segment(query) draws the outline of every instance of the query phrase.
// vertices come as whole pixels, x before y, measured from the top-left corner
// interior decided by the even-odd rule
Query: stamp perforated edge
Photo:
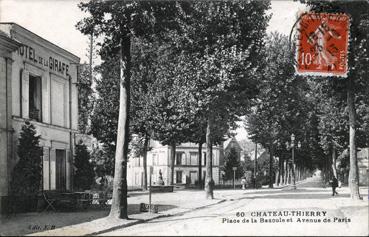
[[[299,37],[300,31],[300,21],[304,15],[309,14],[320,14],[339,15],[343,15],[347,16],[348,20],[348,25],[346,41],[346,58],[345,62],[346,66],[346,70],[345,73],[339,73],[319,72],[310,71],[306,72],[299,72],[298,69],[298,56],[299,44],[296,44],[295,51],[295,62],[294,60],[295,75],[301,76],[330,77],[347,78],[348,76],[349,70],[348,63],[350,44],[351,37],[350,33],[351,23],[352,20],[350,15],[346,13],[338,13],[318,12],[305,12],[301,13],[297,20],[297,25],[294,31],[298,33],[294,35],[294,42],[296,42]]]

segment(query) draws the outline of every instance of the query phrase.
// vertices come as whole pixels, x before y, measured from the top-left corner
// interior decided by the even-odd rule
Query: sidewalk
[[[152,194],[152,203],[159,205],[159,213],[155,214],[147,213],[139,213],[139,203],[148,203],[148,195],[135,195],[128,198],[129,210],[129,220],[108,218],[110,207],[103,210],[87,210],[84,212],[55,212],[33,213],[20,214],[5,221],[0,228],[0,235],[27,235],[25,234],[40,236],[58,236],[62,235],[70,236],[93,235],[140,223],[162,217],[169,216],[178,215],[213,205],[224,201],[222,195],[215,190],[214,193],[215,199],[211,200],[206,200],[204,190],[185,190],[181,191],[176,191],[172,193],[156,193]],[[53,224],[57,229],[50,230]],[[35,230],[29,229],[36,225]]]

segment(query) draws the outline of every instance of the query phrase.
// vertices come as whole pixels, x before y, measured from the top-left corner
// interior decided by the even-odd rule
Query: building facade
[[[77,84],[79,57],[61,48],[20,26],[14,23],[0,23],[0,102],[0,129],[1,135],[0,170],[0,196],[4,197],[8,195],[11,172],[18,160],[16,153],[18,140],[22,125],[28,119],[36,128],[37,134],[41,135],[40,144],[43,149],[43,175],[42,186],[44,190],[72,190],[73,150],[74,142],[78,127],[78,93]]]
[[[226,154],[232,150],[230,149],[234,149],[236,151],[238,160],[242,159],[241,158],[241,155],[242,149],[240,145],[236,139],[237,138],[234,137],[230,138],[223,143],[224,151],[225,155]]]
[[[176,154],[174,168],[174,184],[177,185],[196,186],[198,184],[199,176],[198,161],[199,163],[199,148],[198,144],[190,143],[182,143],[176,147]],[[165,185],[168,185],[170,180],[170,158],[171,150],[170,146],[163,146],[157,141],[150,140],[150,146],[152,149],[148,152],[147,159],[147,167],[153,166],[152,180],[153,186],[159,181],[159,170],[162,174],[163,180]],[[213,168],[213,179],[216,185],[223,183],[222,176],[222,168],[224,165],[224,151],[229,149],[232,147],[236,148],[238,154],[241,150],[241,149],[238,143],[235,139],[230,139],[218,146],[213,146],[213,162],[212,160]],[[144,175],[143,166],[143,157],[131,157],[128,162],[127,177],[128,186],[138,188],[143,186]],[[202,150],[202,157],[201,161],[202,165],[202,172],[201,179],[203,183],[206,176],[206,147],[203,143]],[[149,174],[149,167],[148,169],[148,176]]]
[[[195,186],[198,182],[198,145],[193,143],[184,143],[176,146],[176,154],[174,168],[174,185],[184,185]],[[170,158],[171,150],[170,146],[162,146],[159,142],[151,140],[149,146],[153,148],[147,154],[147,167],[153,166],[152,181],[153,185],[155,185],[159,178],[159,170],[162,174],[162,177],[165,185],[170,185]],[[143,187],[143,157],[133,157],[129,159],[127,174],[127,182],[130,187]],[[213,177],[215,184],[219,184],[220,180],[220,167],[223,162],[223,154],[222,149],[218,146],[213,146]],[[203,144],[202,151],[202,181],[206,176],[206,148]],[[149,174],[149,167],[148,169],[148,176]]]

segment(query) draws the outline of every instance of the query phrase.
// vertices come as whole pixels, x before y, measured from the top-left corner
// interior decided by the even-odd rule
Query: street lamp
[[[291,137],[291,141],[292,157],[292,185],[293,189],[296,189],[295,176],[295,169],[294,154],[294,148],[295,136],[292,132]]]

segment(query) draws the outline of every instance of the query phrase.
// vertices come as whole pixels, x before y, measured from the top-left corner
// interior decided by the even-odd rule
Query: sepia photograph
[[[0,0],[0,236],[369,236],[369,0]]]

